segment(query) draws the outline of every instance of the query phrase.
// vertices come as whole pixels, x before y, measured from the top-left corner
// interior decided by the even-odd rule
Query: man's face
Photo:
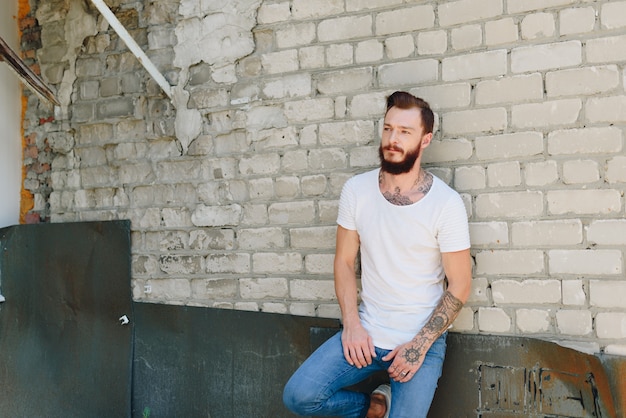
[[[401,174],[409,172],[413,167],[418,158],[420,157],[424,138],[420,109],[415,108],[407,109],[400,109],[392,106],[385,116],[384,121],[381,144],[379,148],[379,154],[382,170],[392,174]]]

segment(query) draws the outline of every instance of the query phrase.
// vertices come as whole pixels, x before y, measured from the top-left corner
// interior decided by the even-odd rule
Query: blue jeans
[[[337,416],[349,418],[365,418],[370,402],[370,395],[347,390],[344,388],[358,383],[377,371],[388,369],[393,360],[385,361],[380,360],[392,350],[376,349],[376,357],[369,366],[359,369],[349,364],[344,357],[341,341],[341,331],[324,343],[303,363],[286,384],[283,394],[283,402],[294,413],[305,416]],[[436,340],[429,350],[421,367],[412,379],[404,384],[391,380],[392,401],[389,418],[415,418],[426,417],[432,401],[442,369],[446,347],[446,332]]]

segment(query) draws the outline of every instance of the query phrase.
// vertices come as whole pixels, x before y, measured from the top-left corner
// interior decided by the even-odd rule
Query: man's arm
[[[426,353],[437,338],[447,330],[454,321],[469,296],[471,285],[471,262],[469,249],[457,252],[442,253],[443,266],[448,282],[448,287],[427,323],[411,341],[398,347],[382,359],[387,360],[396,357],[388,370],[391,378],[398,381],[403,382],[410,380],[421,366]]]
[[[337,228],[336,249],[334,264],[334,280],[336,293],[341,310],[343,326],[342,343],[346,360],[351,364],[359,368],[364,367],[371,363],[371,359],[375,355],[373,343],[370,337],[363,327],[358,314],[357,287],[355,264],[360,244],[360,240],[357,231],[349,230],[340,226]]]

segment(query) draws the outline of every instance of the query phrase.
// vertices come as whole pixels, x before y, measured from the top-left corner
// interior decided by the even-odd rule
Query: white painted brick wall
[[[132,222],[133,297],[137,300],[314,316],[340,317],[332,277],[338,197],[347,178],[378,166],[378,147],[386,95],[401,88],[428,100],[436,113],[434,139],[423,155],[423,163],[461,193],[470,219],[474,276],[470,298],[454,325],[454,331],[537,336],[560,341],[575,348],[626,354],[626,322],[624,254],[626,247],[626,163],[624,131],[626,127],[626,0],[457,0],[447,1],[359,0],[260,1],[256,13],[235,0],[229,3],[241,24],[227,28],[211,27],[211,40],[203,39],[200,11],[187,6],[168,27],[152,21],[149,32],[150,55],[176,90],[175,104],[165,98],[148,77],[118,57],[126,51],[113,45],[93,55],[76,42],[76,91],[62,90],[73,115],[56,115],[55,125],[34,123],[46,112],[29,99],[26,111],[25,138],[55,148],[48,179],[29,174],[23,186],[34,195],[34,212],[48,213],[52,222],[127,218]],[[50,50],[39,50],[43,78],[67,62],[49,62]],[[42,44],[50,46],[53,22],[42,18]],[[139,22],[148,22],[140,2],[127,5],[138,8]],[[131,111],[116,117],[114,103]],[[60,92],[59,80],[45,79]]]

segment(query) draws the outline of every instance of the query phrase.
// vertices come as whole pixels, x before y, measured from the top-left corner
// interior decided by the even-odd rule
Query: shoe
[[[386,407],[386,412],[384,416],[384,418],[388,418],[389,416],[391,404],[391,389],[389,384],[383,384],[379,386],[371,393],[374,394],[381,394],[384,396],[386,403],[387,409]]]

